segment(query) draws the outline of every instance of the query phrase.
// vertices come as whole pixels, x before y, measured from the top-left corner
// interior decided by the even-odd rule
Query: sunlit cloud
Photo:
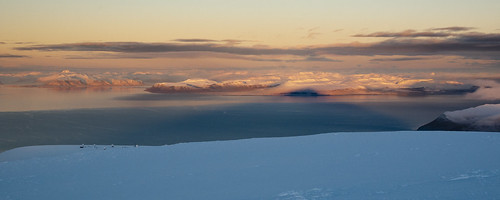
[[[0,76],[11,77],[19,77],[34,76],[40,75],[43,73],[39,72],[19,72],[17,73],[0,73]]]

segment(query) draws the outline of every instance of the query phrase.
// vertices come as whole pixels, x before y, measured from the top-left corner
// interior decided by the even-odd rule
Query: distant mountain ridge
[[[188,79],[181,82],[167,82],[157,83],[145,90],[154,93],[179,93],[212,92],[231,92],[252,90],[256,89],[269,88],[275,87],[280,85],[279,82],[264,80],[265,81],[242,80],[235,80],[218,82],[216,81],[205,79]]]
[[[143,85],[141,81],[129,79],[115,79],[111,78],[94,76],[90,76],[86,74],[72,72],[68,70],[64,70],[59,73],[52,75],[38,78],[37,82],[40,82],[42,87],[91,87],[114,86],[138,86]]]

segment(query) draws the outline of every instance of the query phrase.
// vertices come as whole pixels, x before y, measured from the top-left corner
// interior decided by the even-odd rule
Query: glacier
[[[136,146],[85,145],[85,149],[78,146],[34,146],[17,148],[0,154],[0,199],[194,199],[496,199],[500,198],[500,155],[500,134],[496,132],[397,131],[393,132],[345,132],[293,137],[249,139],[225,141],[199,142],[160,146]]]

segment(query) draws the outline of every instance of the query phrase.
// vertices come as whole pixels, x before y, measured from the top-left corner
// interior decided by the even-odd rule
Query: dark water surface
[[[445,111],[461,109],[492,102],[467,99],[461,96],[406,97],[388,96],[295,97],[269,96],[219,96],[151,94],[143,92],[141,88],[113,91],[52,91],[47,89],[29,88],[4,88],[0,92],[2,102],[0,116],[0,152],[17,147],[35,145],[74,144],[119,144],[160,145],[186,142],[224,140],[263,137],[281,137],[345,131],[382,131],[413,130],[435,118]]]

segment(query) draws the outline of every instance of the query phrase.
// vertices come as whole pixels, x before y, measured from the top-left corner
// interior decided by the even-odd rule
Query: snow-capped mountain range
[[[69,88],[131,86],[150,86],[147,91],[155,93],[198,93],[219,92],[239,94],[262,95],[281,95],[294,94],[301,91],[308,90],[315,91],[321,95],[392,95],[415,96],[450,94],[476,94],[471,96],[486,97],[490,99],[500,98],[497,91],[500,86],[490,83],[484,86],[484,81],[463,80],[463,81],[438,78],[434,79],[413,77],[401,75],[392,75],[371,73],[367,74],[345,74],[326,72],[293,72],[282,74],[268,74],[259,76],[251,73],[224,74],[210,75],[199,73],[195,75],[165,71],[166,72],[152,71],[126,72],[101,72],[85,73],[66,70],[56,72],[38,72],[34,71],[28,72],[0,73],[0,82],[5,85]]]
[[[78,73],[67,70],[64,70],[59,73],[51,75],[38,78],[38,82],[42,83],[42,86],[49,87],[89,87],[112,86],[138,86],[142,85],[142,81],[135,80],[129,79],[116,79],[108,77],[101,75],[96,75],[92,76],[87,74]]]
[[[250,79],[246,80],[234,80],[218,82],[216,81],[205,79],[188,79],[181,82],[171,82],[155,83],[152,87],[147,89],[147,91],[159,93],[174,93],[181,92],[179,93],[187,92],[185,93],[194,92],[230,92],[250,90],[256,89],[269,88],[275,87],[280,85],[280,83],[272,80],[258,81]]]

